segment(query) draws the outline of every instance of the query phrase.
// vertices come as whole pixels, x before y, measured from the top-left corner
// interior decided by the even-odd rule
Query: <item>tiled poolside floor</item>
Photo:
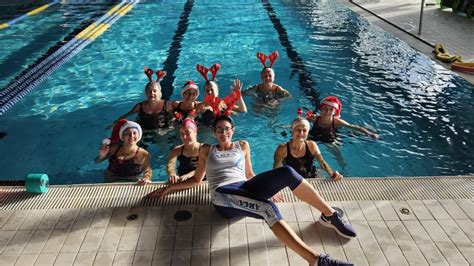
[[[264,223],[257,219],[226,220],[217,215],[209,204],[196,205],[170,205],[166,206],[63,209],[0,210],[0,265],[185,265],[307,265],[304,261],[278,241]],[[321,213],[302,202],[288,202],[278,204],[286,220],[304,240],[317,250],[328,253],[337,258],[349,260],[359,265],[474,265],[473,228],[474,208],[472,197],[463,199],[389,200],[333,201],[331,205],[341,208],[358,233],[358,238],[346,240],[316,222]],[[184,221],[175,221],[174,214],[180,210],[187,210],[192,214],[191,219]],[[463,181],[472,190],[472,179],[466,177]],[[126,220],[130,214],[137,214],[136,220]],[[409,209],[409,214],[402,214],[401,208]],[[390,194],[390,191],[379,191],[383,194]]]

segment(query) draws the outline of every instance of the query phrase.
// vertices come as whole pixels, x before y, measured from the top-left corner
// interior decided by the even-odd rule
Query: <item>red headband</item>
[[[279,55],[278,51],[275,51],[268,55],[268,56],[260,52],[257,52],[257,57],[260,61],[262,64],[264,68],[271,68],[276,60],[279,56]],[[269,59],[270,63],[270,64],[268,67],[266,64],[266,60]]]
[[[208,72],[211,72],[212,76],[211,82],[212,81],[214,81],[218,72],[220,69],[220,64],[213,64],[209,69],[202,65],[197,64],[196,67],[197,71],[203,76],[207,83],[209,81],[208,76]]]
[[[149,67],[145,66],[144,68],[144,72],[147,76],[150,82],[152,82],[152,75],[155,73],[157,77],[156,82],[158,82],[167,74],[166,71],[164,71],[160,70],[155,72],[151,69]]]

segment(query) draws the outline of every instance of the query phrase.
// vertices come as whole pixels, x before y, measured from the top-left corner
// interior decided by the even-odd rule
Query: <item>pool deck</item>
[[[214,265],[218,266],[235,265],[307,265],[304,261],[278,241],[264,223],[255,219],[226,220],[217,215],[210,206],[206,183],[191,191],[172,194],[164,201],[142,199],[146,194],[161,184],[140,187],[130,184],[93,184],[95,185],[52,186],[46,194],[34,195],[26,193],[22,187],[0,187],[0,265]],[[312,180],[311,184],[334,206],[343,210],[345,217],[355,228],[359,236],[349,241],[340,237],[332,230],[323,227],[317,222],[321,212],[295,199],[288,190],[284,191],[285,202],[278,205],[287,222],[307,243],[318,251],[362,265],[474,265],[474,233],[473,176],[451,177],[348,179],[338,182]],[[344,0],[343,3],[369,20],[433,59],[432,47],[419,39],[424,39],[427,43],[440,42],[453,54],[462,55],[466,61],[474,61],[473,21],[433,7],[426,7],[422,35],[416,38],[387,23],[354,4]],[[421,1],[357,1],[355,1],[361,6],[416,34]],[[179,211],[188,211],[191,215],[189,220],[177,221]],[[474,75],[460,74],[473,84]]]
[[[237,220],[223,219],[216,214],[209,203],[207,184],[205,183],[194,189],[169,195],[165,200],[144,200],[143,196],[161,185],[157,184],[141,187],[131,184],[103,184],[50,187],[48,193],[35,196],[27,193],[22,187],[0,187],[0,265],[214,265],[307,265],[303,260],[277,240],[266,225],[259,220],[248,218]],[[472,200],[473,176],[451,177],[348,179],[337,182],[315,179],[309,181],[331,204],[343,210],[346,218],[356,229],[358,236],[350,241],[339,237],[333,230],[321,226],[317,221],[320,215],[319,211],[295,199],[288,189],[282,192],[286,202],[277,204],[288,223],[310,246],[321,252],[328,253],[337,258],[349,260],[359,265],[474,265],[473,232],[474,206]],[[177,211],[188,211],[191,215],[187,221],[177,221]],[[137,215],[135,220],[126,219],[132,214]]]
[[[415,49],[425,54],[449,70],[451,65],[443,63],[435,58],[432,52],[434,44],[441,42],[451,55],[459,55],[463,57],[463,61],[470,62],[474,62],[474,20],[467,18],[461,14],[454,14],[451,8],[440,9],[439,6],[433,5],[425,6],[423,14],[423,21],[421,34],[418,34],[419,30],[419,22],[421,7],[421,0],[338,0],[342,3],[369,21],[407,43]],[[456,73],[474,85],[474,74],[469,74],[461,72]],[[437,1],[431,0],[425,0],[426,3],[434,3]]]

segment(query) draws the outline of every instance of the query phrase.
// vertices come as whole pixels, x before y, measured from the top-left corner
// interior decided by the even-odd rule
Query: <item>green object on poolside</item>
[[[27,192],[34,193],[43,193],[47,192],[49,183],[49,178],[47,174],[29,174],[26,179],[25,185],[26,189]]]

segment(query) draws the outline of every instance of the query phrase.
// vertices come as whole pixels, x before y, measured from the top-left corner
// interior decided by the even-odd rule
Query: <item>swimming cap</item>
[[[190,128],[194,130],[196,133],[198,130],[198,129],[195,121],[191,118],[187,118],[183,120],[182,126],[186,128]]]
[[[300,117],[299,117],[295,119],[294,119],[292,123],[291,128],[293,129],[297,127],[302,125],[306,127],[309,131],[310,127],[310,124],[308,120],[304,118]]]

